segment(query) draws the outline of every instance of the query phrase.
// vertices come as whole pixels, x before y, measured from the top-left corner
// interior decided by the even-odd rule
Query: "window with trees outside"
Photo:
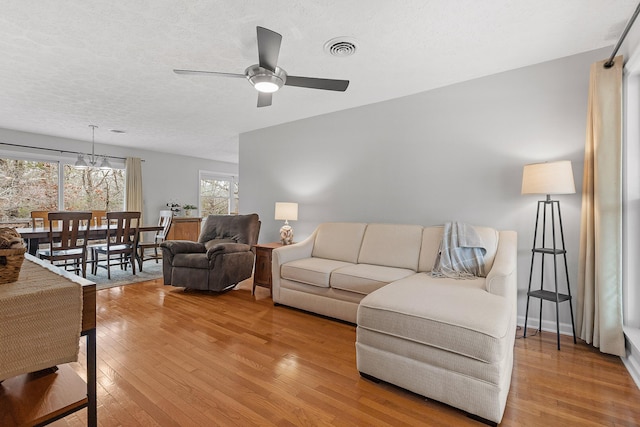
[[[125,169],[100,170],[96,168],[78,169],[58,161],[48,161],[0,158],[0,223],[12,226],[30,226],[30,212],[36,210],[54,211],[59,210],[122,210],[124,206]]]
[[[199,210],[201,216],[228,214],[237,214],[239,201],[238,192],[238,181],[236,176],[228,176],[200,171],[199,198]]]
[[[125,179],[125,169],[113,169],[103,170],[95,168],[79,169],[69,165],[64,165],[64,206],[65,210],[95,210],[118,211],[124,210]]]

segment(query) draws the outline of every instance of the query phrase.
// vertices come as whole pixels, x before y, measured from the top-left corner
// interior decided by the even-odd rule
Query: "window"
[[[122,210],[124,206],[125,178],[125,169],[100,170],[95,168],[81,170],[54,160],[33,160],[0,158],[0,221],[6,225],[15,226],[27,226],[30,222],[30,212],[34,210],[104,210],[113,211]]]
[[[201,216],[206,216],[214,214],[218,215],[223,214],[238,214],[238,182],[236,177],[223,175],[200,171],[199,200],[199,208]]]
[[[116,169],[102,170],[94,168],[82,169],[78,169],[69,165],[64,165],[64,206],[66,210],[96,210],[119,211],[124,209],[125,173],[124,169]]]
[[[0,210],[2,221],[8,225],[27,225],[19,222],[29,222],[30,212],[34,210],[58,210],[58,194],[59,190],[58,175],[59,166],[58,162],[5,159],[0,159]]]

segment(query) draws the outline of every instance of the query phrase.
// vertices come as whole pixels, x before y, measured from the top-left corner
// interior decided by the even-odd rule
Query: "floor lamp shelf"
[[[549,301],[554,301],[558,300],[558,302],[562,302],[570,300],[571,296],[567,294],[563,294],[559,293],[556,296],[556,293],[552,291],[540,290],[532,291],[528,292],[528,296],[538,298]]]
[[[540,299],[539,324],[539,330],[542,325],[542,309],[543,301],[548,301],[555,304],[557,338],[557,347],[560,351],[560,331],[559,308],[560,303],[569,302],[574,343],[576,343],[576,339],[572,303],[563,229],[559,201],[551,200],[548,195],[546,200],[539,201],[537,211],[528,288],[524,330],[524,335],[526,339],[527,324],[531,298]],[[545,260],[548,256],[552,258],[553,278],[552,290],[545,288]],[[539,289],[532,290],[534,271],[534,267],[536,263],[536,255],[540,256],[540,282]],[[564,267],[567,293],[559,293],[559,263]],[[538,247],[538,237],[541,237],[542,247]],[[560,242],[557,241],[557,232],[559,232]],[[561,262],[557,261],[559,257],[563,258]],[[551,220],[548,222],[548,212]],[[548,236],[550,230],[551,236]]]

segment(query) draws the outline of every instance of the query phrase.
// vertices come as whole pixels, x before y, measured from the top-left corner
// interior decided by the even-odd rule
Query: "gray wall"
[[[194,157],[176,155],[109,145],[95,144],[95,153],[121,157],[139,157],[143,159],[143,183],[144,223],[157,223],[160,209],[166,209],[166,202],[173,201],[183,205],[187,203],[198,205],[199,181],[199,170],[204,170],[223,173],[238,174],[238,165]],[[0,128],[0,142],[88,153],[91,153],[91,142],[74,140],[44,135],[9,130]],[[19,155],[25,151],[36,157],[60,160],[72,163],[76,160],[76,155],[61,154],[38,150],[23,150],[13,147],[0,145],[0,155]]]
[[[524,317],[537,196],[521,196],[520,191],[523,164],[564,159],[572,161],[578,194],[556,197],[561,201],[572,291],[576,293],[582,173],[589,71],[590,64],[607,56],[611,49],[603,49],[482,78],[406,97],[246,133],[240,135],[241,211],[257,212],[263,220],[260,242],[277,241],[280,221],[274,221],[274,204],[278,201],[299,202],[299,220],[293,223],[296,242],[309,235],[318,224],[325,221],[351,221],[405,223],[428,225],[459,221],[517,231],[519,236],[519,316]],[[565,332],[570,322],[568,306],[561,306],[561,319]],[[543,316],[551,322],[542,326],[555,329],[555,318],[550,306]],[[538,318],[536,301],[532,317]]]

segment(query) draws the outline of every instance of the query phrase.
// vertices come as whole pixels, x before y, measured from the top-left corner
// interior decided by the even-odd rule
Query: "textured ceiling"
[[[1,0],[0,5],[0,128],[4,128],[90,141],[89,123],[98,125],[95,142],[238,162],[238,133],[403,96],[462,81],[615,44],[636,5],[636,0],[333,0],[297,2],[278,0],[267,1],[157,0]],[[283,34],[279,65],[293,75],[351,80],[345,93],[286,87],[274,94],[272,107],[256,108],[257,93],[245,79],[175,75],[171,69],[178,68],[243,73],[247,66],[257,63],[256,26],[260,25]],[[328,56],[323,49],[324,42],[341,35],[357,39],[359,49],[354,56],[343,58]],[[109,129],[126,130],[125,134],[110,133]]]

